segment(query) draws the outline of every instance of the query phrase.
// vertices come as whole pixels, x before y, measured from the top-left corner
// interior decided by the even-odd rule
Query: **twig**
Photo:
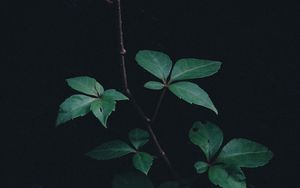
[[[151,119],[148,117],[146,115],[142,109],[136,101],[130,90],[127,88],[126,92],[125,92],[129,98],[136,109],[138,113],[144,122],[145,123],[147,124],[151,122]]]
[[[126,69],[125,58],[126,50],[124,46],[123,32],[122,19],[121,2],[121,0],[117,0],[117,7],[118,23],[119,35],[120,49],[121,67],[123,79],[123,87],[126,93],[129,94],[130,94],[129,88],[128,87],[127,76]]]
[[[158,113],[159,112],[162,101],[166,93],[167,89],[167,87],[165,87],[162,92],[159,99],[157,104],[153,115],[151,119],[151,123],[152,125],[155,121],[157,117]]]
[[[153,131],[152,127],[150,123],[148,123],[147,126],[147,128],[157,148],[158,149],[161,156],[167,165],[170,171],[175,179],[178,180],[179,183],[181,183],[181,178],[177,171],[173,168],[173,166],[168,158],[168,157],[162,148],[157,138],[155,133]]]
[[[170,170],[172,174],[176,179],[180,180],[180,176],[178,174],[174,169],[171,163],[166,154],[162,148],[155,134],[152,129],[152,124],[156,118],[161,105],[161,103],[166,91],[166,89],[164,89],[157,104],[155,111],[151,120],[145,114],[141,108],[136,101],[131,92],[128,85],[126,68],[125,59],[126,50],[124,46],[123,31],[122,21],[121,0],[116,0],[117,5],[118,25],[119,39],[120,53],[119,51],[120,56],[120,60],[122,72],[123,87],[124,91],[131,101],[138,112],[138,113],[144,121],[157,149],[158,149],[161,156],[167,165]]]

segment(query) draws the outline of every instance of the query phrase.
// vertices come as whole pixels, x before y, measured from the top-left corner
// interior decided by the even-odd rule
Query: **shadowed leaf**
[[[208,163],[201,161],[199,161],[194,164],[194,168],[195,168],[198,174],[201,174],[207,171],[209,167]]]
[[[135,148],[138,149],[148,142],[150,136],[148,132],[142,129],[138,128],[131,130],[128,134],[130,141]]]
[[[86,153],[86,155],[94,159],[101,160],[107,160],[121,157],[130,153],[132,153],[136,151],[128,145],[128,144],[124,142],[119,140],[115,140],[115,141],[106,142],[90,151],[91,152]]]
[[[209,168],[209,173],[208,173],[210,181],[215,185],[217,185],[223,188],[246,188],[246,183],[245,181],[246,179],[242,171],[239,167],[228,166],[224,165],[217,165]]]
[[[148,177],[141,173],[131,172],[127,173],[125,173],[119,174],[114,176],[112,186],[112,188],[154,188],[154,186],[150,179]]]
[[[164,88],[164,84],[161,83],[156,81],[149,81],[145,83],[144,86],[145,88],[155,90],[160,90]]]
[[[133,164],[136,169],[141,171],[142,172],[147,175],[153,163],[153,156],[152,156],[149,154],[145,152],[140,152],[136,153],[133,157],[132,162],[133,160]]]

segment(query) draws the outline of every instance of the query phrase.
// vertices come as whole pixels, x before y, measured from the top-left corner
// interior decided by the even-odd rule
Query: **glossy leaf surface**
[[[91,152],[86,153],[86,155],[94,159],[101,160],[107,160],[121,157],[130,153],[132,153],[136,151],[128,145],[128,144],[124,142],[119,140],[115,140],[115,141],[106,142],[90,151]]]
[[[80,76],[78,77],[66,79],[67,82],[70,87],[75,90],[81,92],[85,94],[96,96],[97,96],[101,95],[104,91],[103,87],[93,78],[86,76]]]
[[[84,95],[76,94],[78,95],[73,95],[65,100],[60,106],[59,112],[58,115],[56,122],[56,125],[59,125],[68,121],[75,118],[86,115],[89,111],[90,113],[90,105],[97,99],[95,98]]]
[[[138,170],[142,172],[147,175],[153,163],[153,156],[152,156],[149,154],[145,152],[137,152],[133,157],[133,159],[132,159],[134,167]]]
[[[273,155],[271,151],[266,147],[260,144],[250,140],[246,139],[238,138],[240,139],[233,139],[226,144],[222,149],[216,161],[241,167],[247,167],[252,168],[262,166],[268,163],[270,159],[271,159]]]
[[[115,101],[110,98],[106,97],[102,97],[101,99],[98,99],[91,104],[91,110],[96,118],[99,120],[104,127],[107,127],[107,122],[108,118],[112,112],[113,111],[115,110],[116,101]]]
[[[171,76],[171,81],[183,80],[201,78],[210,76],[214,74],[220,69],[221,63],[221,62],[214,61],[208,60],[204,60],[192,58],[184,58],[186,59],[181,59],[176,62],[172,71]]]
[[[128,100],[128,97],[127,97],[122,93],[114,89],[107,89],[109,90],[105,90],[103,94],[104,97],[107,97],[112,99],[113,100],[119,101],[122,100]]]
[[[222,165],[217,165],[209,168],[209,173],[208,173],[210,181],[215,185],[217,185],[223,188],[246,188],[246,183],[245,181],[246,179],[241,169],[237,167],[228,166]]]
[[[179,82],[171,84],[169,87],[170,91],[175,94],[175,95],[181,99],[182,99],[191,104],[194,104],[202,106],[207,108],[213,111],[217,114],[218,112],[211,100],[206,92],[197,85],[191,82],[182,81],[184,82]]]
[[[197,173],[200,174],[204,173],[208,170],[209,166],[208,163],[201,161],[199,161],[194,164],[194,168],[195,168]]]
[[[212,160],[211,159],[216,153],[219,149],[223,141],[223,134],[220,128],[212,123],[210,122],[205,123],[199,122],[195,122],[189,132],[189,137],[192,143],[193,143],[201,148],[201,149],[204,153],[207,159],[208,160]]]
[[[148,142],[150,136],[148,132],[142,129],[138,128],[131,130],[128,134],[130,141],[135,148],[138,149]]]
[[[164,88],[164,84],[161,83],[156,81],[149,81],[145,83],[144,86],[145,88],[155,90],[160,90]]]
[[[137,53],[135,58],[138,64],[146,70],[158,78],[164,81],[166,81],[172,67],[172,62],[168,55],[165,54],[161,52],[148,50],[142,50]]]

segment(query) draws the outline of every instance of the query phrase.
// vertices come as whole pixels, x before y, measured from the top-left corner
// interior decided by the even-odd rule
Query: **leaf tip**
[[[217,115],[219,115],[219,113],[217,109],[213,104],[210,109]]]
[[[66,78],[65,81],[66,82],[68,83],[71,79],[72,78]]]
[[[219,115],[218,112],[218,110],[216,109],[213,111],[217,114],[215,115]]]
[[[104,123],[101,122],[101,123],[105,129],[106,127],[107,129],[107,123],[106,122]]]

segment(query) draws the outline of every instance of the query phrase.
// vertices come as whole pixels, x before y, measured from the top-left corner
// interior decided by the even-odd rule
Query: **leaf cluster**
[[[204,123],[200,122],[195,122],[189,132],[189,137],[191,142],[199,147],[206,157],[207,161],[198,161],[193,165],[198,174],[208,173],[209,180],[215,185],[225,188],[246,188],[246,177],[241,168],[253,168],[262,166],[268,163],[274,154],[266,147],[260,144],[250,140],[240,138],[231,140],[221,148],[223,141],[223,134],[220,128],[211,122]],[[113,188],[121,188],[138,187],[142,185],[150,188],[154,188],[153,183],[146,177],[138,173],[130,172],[116,175],[113,181]],[[175,181],[168,181],[160,184],[157,188],[189,188],[192,182],[188,182],[185,186]]]
[[[266,147],[260,144],[250,140],[241,138],[231,140],[220,150],[223,140],[223,134],[220,128],[210,122],[205,123],[199,122],[195,122],[189,132],[189,137],[192,143],[196,145],[202,150],[206,157],[207,161],[199,161],[194,164],[197,173],[201,174],[208,171],[208,176],[211,182],[214,184],[224,188],[246,188],[246,178],[241,168],[244,167],[249,168],[253,168],[257,167],[262,166],[268,163],[273,156],[272,152]],[[215,154],[220,153],[217,155]]]
[[[207,108],[213,111],[217,114],[219,113],[210,98],[208,94],[201,88],[196,84],[187,80],[202,78],[210,76],[218,72],[221,66],[221,62],[217,61],[206,60],[193,58],[188,58],[180,59],[173,65],[172,61],[168,55],[161,52],[149,50],[142,50],[137,53],[135,58],[138,64],[147,71],[159,79],[161,81],[149,81],[144,84],[144,87],[149,89],[156,90],[160,90],[164,88],[168,88],[171,92],[181,99],[191,104],[199,105]]]
[[[66,79],[67,84],[73,89],[84,94],[76,94],[71,96],[64,101],[60,106],[60,107],[56,123],[57,126],[75,118],[85,115],[91,111],[94,115],[101,123],[105,127],[107,127],[107,121],[109,116],[115,109],[116,101],[125,100],[129,100],[126,96],[119,92],[113,89],[104,90],[103,86],[93,78],[86,76],[80,76],[78,77]]]
[[[128,135],[131,145],[130,145],[125,142],[120,140],[116,140],[104,143],[87,153],[87,156],[99,160],[107,160],[121,157],[131,153],[133,153],[132,162],[134,167],[138,170],[142,172],[147,175],[152,165],[154,158],[153,156],[146,152],[142,152],[138,150],[143,146],[149,141],[149,137],[150,137],[148,132],[142,129],[137,128],[132,130],[128,133]]]
[[[266,147],[256,142],[246,139],[240,138],[232,139],[222,147],[223,141],[223,133],[219,127],[210,122],[205,123],[199,122],[195,122],[189,132],[189,138],[192,143],[198,146],[205,156],[206,161],[198,161],[193,165],[198,175],[207,172],[209,180],[215,185],[225,188],[246,188],[246,177],[241,168],[253,168],[262,166],[268,163],[273,156],[272,152]],[[218,72],[221,66],[221,62],[194,58],[185,58],[177,60],[174,64],[168,55],[161,52],[149,50],[142,50],[137,53],[135,58],[138,64],[144,69],[160,80],[158,81],[147,81],[143,87],[154,90],[168,90],[179,98],[191,104],[202,106],[218,114],[218,111],[207,93],[201,88],[190,80],[202,78],[210,76]],[[82,93],[73,95],[66,99],[60,106],[56,124],[59,125],[78,117],[83,116],[91,112],[100,122],[106,129],[108,118],[115,109],[117,101],[125,100],[129,100],[125,95],[114,89],[105,90],[102,85],[93,78],[86,76],[73,77],[66,80],[68,85],[73,89]],[[148,132],[139,128],[131,130],[128,134],[129,143],[119,140],[115,140],[103,143],[87,153],[86,155],[97,160],[108,160],[122,157],[127,155],[132,154],[132,163],[135,169],[143,173],[128,173],[115,176],[113,183],[113,188],[135,188],[141,187],[150,188],[154,188],[152,182],[144,176],[148,174],[154,160],[154,156],[140,149],[149,141],[150,136]],[[177,182],[169,181],[161,184],[158,188],[182,188],[182,185]]]

